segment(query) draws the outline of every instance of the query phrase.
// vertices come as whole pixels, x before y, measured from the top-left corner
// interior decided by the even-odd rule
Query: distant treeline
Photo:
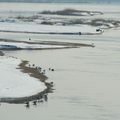
[[[120,3],[120,0],[0,0],[0,2],[28,2],[37,3],[35,2],[40,3],[117,3],[115,2]]]

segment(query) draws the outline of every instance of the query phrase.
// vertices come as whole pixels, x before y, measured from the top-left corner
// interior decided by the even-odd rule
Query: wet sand
[[[40,73],[37,67],[29,67],[25,66],[28,64],[28,61],[22,61],[22,63],[18,66],[20,67],[16,69],[21,69],[22,72],[27,73],[32,77],[34,77],[38,79],[43,82],[44,82],[48,79],[46,75],[42,73],[42,70]]]

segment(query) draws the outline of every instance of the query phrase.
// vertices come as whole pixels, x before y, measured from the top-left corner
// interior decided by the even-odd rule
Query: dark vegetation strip
[[[99,14],[100,14],[100,15],[104,13],[97,11],[87,11],[72,9],[63,9],[65,10],[55,11],[47,11],[39,12],[39,14],[43,14],[56,15],[64,15],[77,16],[85,16],[81,13],[88,13],[86,14],[93,16],[91,15]],[[91,14],[91,13],[92,13],[93,14]]]
[[[58,35],[97,35],[102,33],[89,33],[75,32],[70,32],[72,33],[68,32],[63,33],[61,32],[36,32],[22,31],[18,31],[4,30],[0,30],[0,32],[4,32],[13,33],[21,33],[34,34],[45,34]]]
[[[54,47],[54,46],[53,47],[55,48],[31,48],[31,50],[38,50],[51,49],[60,49],[69,48],[82,47],[94,47],[93,44],[89,44],[79,43],[75,43],[65,42],[51,41],[42,41],[36,42],[28,41],[30,42],[26,41],[20,41],[14,40],[4,39],[0,39],[0,41],[5,42],[9,42],[22,43],[33,44],[46,45],[53,45],[63,46],[63,48]],[[17,48],[20,49],[22,48]]]

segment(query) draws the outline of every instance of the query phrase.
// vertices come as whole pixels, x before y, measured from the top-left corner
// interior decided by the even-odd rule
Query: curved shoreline
[[[38,67],[34,66],[30,67],[28,64],[29,62],[24,60],[24,61],[21,62],[16,69],[18,69],[22,72],[24,73],[28,73],[29,75],[30,76],[35,78],[39,80],[44,83],[47,88],[41,92],[39,92],[33,95],[24,97],[12,97],[0,98],[0,102],[9,103],[19,104],[23,104],[30,101],[39,100],[44,99],[46,102],[46,97],[43,96],[47,96],[47,93],[49,93],[53,92],[53,82],[46,82],[46,81],[48,78],[45,74],[39,71],[38,72]],[[9,42],[23,43],[32,44],[36,44],[51,45],[62,45],[66,47],[62,48],[49,48],[33,49],[35,50],[50,49],[60,49],[69,48],[84,47],[94,47],[94,45],[92,44],[85,44],[75,43],[59,42],[49,41],[33,42],[22,41],[8,40],[0,39],[0,41]],[[4,54],[1,50],[0,52],[0,55],[3,56],[4,56]],[[25,50],[23,49],[13,49],[16,50]],[[32,48],[31,50],[33,50]]]
[[[10,30],[12,31],[6,30],[0,30],[0,32],[13,33],[21,33],[34,34],[42,34],[55,35],[98,35],[102,34],[102,32],[98,33],[82,32],[36,32],[22,31],[14,31]]]
[[[32,77],[36,78],[42,82],[44,83],[47,88],[41,92],[39,92],[33,95],[24,97],[10,97],[0,98],[0,102],[7,103],[20,104],[24,104],[24,103],[36,100],[41,100],[41,99],[45,101],[46,101],[47,93],[52,93],[53,89],[52,90],[53,84],[53,83],[46,82],[46,81],[48,78],[47,76],[42,73],[40,73],[37,69],[32,67],[28,67],[26,66],[28,63],[28,61],[23,61],[17,66],[19,67],[15,69],[19,69],[22,71],[20,72],[27,73]],[[0,51],[0,52],[2,55],[3,53]]]

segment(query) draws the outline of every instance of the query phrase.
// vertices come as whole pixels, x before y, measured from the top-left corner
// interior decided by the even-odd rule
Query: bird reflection
[[[26,102],[26,103],[25,107],[28,108],[30,108],[30,106],[29,102]]]
[[[31,104],[29,103],[33,103],[31,105],[36,106],[37,106],[41,103],[49,101],[48,100],[48,94],[46,93],[42,95],[40,95],[36,97],[32,100],[31,101],[27,101],[25,102],[25,106],[28,110],[31,106],[29,105]]]
[[[44,95],[44,99],[47,103],[48,99],[48,98],[46,94]]]

